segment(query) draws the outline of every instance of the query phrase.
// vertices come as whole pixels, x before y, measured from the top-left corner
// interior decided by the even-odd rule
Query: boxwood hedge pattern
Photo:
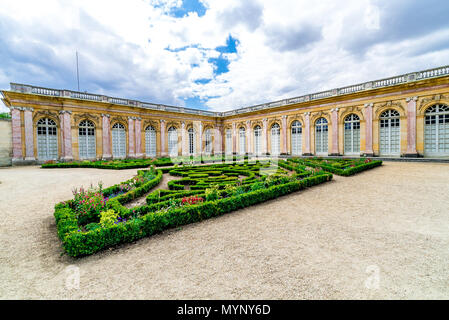
[[[107,199],[106,204],[107,209],[112,209],[123,220],[111,226],[98,225],[99,215],[82,219],[75,209],[73,200],[60,203],[55,206],[55,217],[59,236],[67,253],[71,256],[78,257],[92,254],[106,248],[123,243],[128,243],[164,230],[224,214],[331,180],[333,173],[344,176],[348,176],[381,165],[383,161],[373,161],[369,159],[351,160],[347,159],[295,158],[273,162],[269,160],[263,161],[236,161],[235,157],[233,164],[217,163],[202,165],[188,165],[167,167],[168,159],[157,159],[162,166],[157,169],[151,169],[151,179],[122,194],[119,192],[124,184],[129,183],[132,179],[102,190],[102,195]],[[123,206],[133,200],[142,197],[161,182],[164,172],[180,178],[168,183],[168,190],[162,189],[151,192],[146,197],[146,205],[130,208]],[[155,160],[142,160],[137,164],[133,161],[122,160],[115,164],[101,164],[121,169],[142,164],[155,166]],[[182,199],[192,196],[196,199],[206,200],[187,205],[179,205]],[[207,200],[207,188],[217,188],[217,199]],[[149,170],[138,170],[138,176],[146,176]],[[65,163],[60,165],[77,167],[74,163]]]
[[[300,168],[302,170],[306,170],[307,167],[310,167],[324,170],[324,171],[343,176],[350,176],[369,169],[382,165],[382,161],[362,158],[360,159],[331,159],[321,158],[315,157],[317,158],[291,158],[287,160],[288,164],[292,167],[296,168]]]
[[[100,160],[92,161],[91,160],[64,162],[48,161],[41,165],[41,167],[46,169],[55,168],[89,168],[108,169],[119,170],[126,169],[147,168],[153,165],[157,167],[161,167],[185,164],[223,163],[239,161],[248,159],[248,156],[227,156],[223,155],[219,156],[207,156],[195,157],[191,156],[166,158],[133,159]]]
[[[220,164],[157,169],[153,179],[126,193],[107,200],[107,209],[113,209],[125,221],[111,226],[99,226],[99,216],[87,221],[80,221],[79,216],[75,210],[73,200],[60,203],[55,206],[55,218],[59,236],[65,250],[70,256],[78,257],[92,254],[106,248],[123,243],[128,243],[164,230],[217,216],[288,194],[332,179],[332,174],[323,171],[317,172],[304,172],[299,168],[294,168],[293,175],[286,174],[290,167],[286,161],[281,161],[285,169],[273,166],[271,162],[243,163],[229,165],[225,164]],[[163,171],[182,178],[174,181],[169,190],[155,190],[146,197],[147,205],[126,209],[125,204],[147,193],[162,180]],[[218,186],[218,198],[214,200],[204,201],[189,205],[176,205],[172,207],[173,203],[180,203],[181,198],[192,196],[206,198],[207,187]],[[103,195],[106,197],[118,191],[121,183],[103,190]],[[229,188],[239,188],[240,192],[230,193]],[[147,170],[139,170],[137,175],[144,175]],[[94,228],[86,228],[87,224],[98,225]]]

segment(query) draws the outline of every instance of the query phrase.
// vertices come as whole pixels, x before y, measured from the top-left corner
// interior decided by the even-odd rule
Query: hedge
[[[342,176],[350,176],[369,169],[382,165],[382,160],[373,160],[369,162],[359,164],[355,164],[355,166],[344,169],[341,169],[328,164],[321,162],[317,163],[312,160],[304,159],[299,161],[304,163],[308,166],[316,168],[321,168],[326,171],[335,174]],[[297,162],[299,160],[291,159],[289,161]],[[332,161],[331,159],[327,161]]]
[[[140,217],[109,227],[104,227],[85,232],[78,232],[78,226],[74,211],[70,209],[70,203],[63,203],[55,206],[55,217],[59,236],[63,243],[63,247],[70,256],[77,257],[93,254],[105,248],[124,243],[128,243],[164,230],[214,217],[269,200],[315,185],[332,180],[332,174],[324,173],[300,180],[274,186],[223,199],[205,202],[194,205],[188,205],[170,210],[164,213],[158,212],[150,212]]]
[[[199,163],[217,163],[215,162],[223,163],[229,161],[233,162],[248,159],[248,157],[238,156],[230,157],[218,156],[216,157],[178,157],[173,159],[169,158],[136,159],[106,160],[98,160],[92,161],[86,160],[82,161],[62,162],[53,162],[53,161],[42,164],[41,167],[46,169],[55,168],[92,168],[105,169],[120,170],[127,169],[146,168],[153,164],[157,167],[164,167],[176,165],[187,164],[191,162],[198,164]]]

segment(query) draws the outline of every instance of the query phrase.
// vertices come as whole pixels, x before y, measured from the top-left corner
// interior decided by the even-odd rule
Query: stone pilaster
[[[32,108],[26,108],[24,109],[24,113],[25,145],[25,160],[28,161],[34,161],[36,160],[34,154],[34,146],[33,125],[33,121],[32,116],[34,109]]]
[[[141,158],[143,157],[142,146],[142,142],[141,135],[142,127],[141,120],[143,120],[139,117],[138,116],[135,120],[135,153],[137,158]]]
[[[161,126],[160,135],[160,154],[162,157],[166,157],[167,155],[165,147],[165,141],[166,129],[166,125],[165,120],[161,119],[160,122],[161,123],[160,128]]]
[[[214,137],[215,135],[215,142],[214,155],[218,155],[222,154],[222,126],[218,124],[217,124],[215,128],[215,132]]]
[[[371,103],[369,104],[365,104],[364,108],[365,124],[366,131],[365,136],[365,148],[364,155],[367,156],[372,156],[374,155],[373,148],[373,104]]]
[[[12,158],[12,163],[16,162],[20,162],[23,160],[22,143],[21,117],[21,111],[24,109],[20,107],[10,107],[11,113],[12,136],[13,157]]]
[[[128,157],[131,158],[135,158],[136,153],[135,152],[135,125],[134,127],[136,117],[128,117],[128,131],[129,129],[128,136]]]
[[[65,161],[72,161],[73,159],[72,150],[72,146],[71,123],[71,111],[63,110],[59,112],[60,116],[61,138],[62,143],[61,144],[61,159]]]
[[[234,122],[232,125],[232,154],[237,154],[237,132],[236,125]]]
[[[416,149],[416,113],[416,109],[418,97],[412,97],[406,99],[407,105],[407,149],[405,157],[419,157]]]
[[[186,135],[185,121],[182,121],[181,124],[181,147],[182,153],[181,151],[182,156],[186,156],[188,155],[187,134]]]
[[[252,121],[248,120],[246,122],[246,133],[247,149],[247,153],[250,154],[252,153],[251,136],[251,122]]]
[[[284,155],[288,154],[287,141],[287,115],[283,115],[282,118],[282,134],[283,138],[282,139],[281,154],[285,154]]]
[[[311,143],[310,138],[311,134],[310,129],[311,131],[310,124],[310,112],[306,112],[305,114],[304,112],[304,142],[305,140],[304,146],[304,150],[303,155],[306,156],[310,156],[312,155],[311,150]]]
[[[333,156],[339,156],[339,149],[338,130],[338,108],[333,108],[335,109],[331,109],[331,114],[332,134],[332,140],[331,151],[330,155]]]
[[[103,150],[102,159],[104,160],[108,160],[112,158],[111,150],[111,146],[110,133],[111,135],[110,126],[110,115],[108,114],[102,114],[102,152]]]
[[[201,121],[199,124],[198,141],[199,139],[199,141],[197,149],[198,150],[198,154],[200,157],[203,153],[203,126]]]
[[[267,155],[268,151],[268,136],[267,132],[268,128],[268,119],[266,118],[264,118],[262,122],[263,123],[262,130],[262,153],[263,155]]]

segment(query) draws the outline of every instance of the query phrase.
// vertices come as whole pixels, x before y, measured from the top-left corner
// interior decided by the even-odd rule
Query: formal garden
[[[187,158],[173,160],[168,158],[154,159],[134,159],[107,161],[88,161],[61,163],[44,163],[43,168],[62,168],[85,167],[116,169],[142,168],[135,177],[116,185],[105,188],[102,184],[73,190],[73,199],[55,205],[55,216],[58,235],[67,254],[74,257],[89,255],[106,248],[134,241],[169,229],[215,217],[276,198],[332,180],[333,174],[348,176],[381,165],[382,162],[369,159],[332,159],[314,158],[266,159],[256,160],[245,157],[232,157],[220,160],[208,158],[191,159]],[[174,178],[167,183],[168,189],[159,188],[164,174]],[[129,206],[134,200],[145,198],[145,205]]]

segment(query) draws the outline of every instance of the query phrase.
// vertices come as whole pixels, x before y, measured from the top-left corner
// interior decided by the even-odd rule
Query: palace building
[[[449,66],[438,68],[412,73],[259,105],[242,108],[227,112],[215,112],[163,105],[66,90],[52,89],[12,83],[10,90],[2,91],[4,104],[11,109],[11,120],[12,164],[44,162],[50,160],[68,161],[90,159],[139,158],[148,157],[229,154],[300,156],[371,156],[394,157],[449,157]]]

